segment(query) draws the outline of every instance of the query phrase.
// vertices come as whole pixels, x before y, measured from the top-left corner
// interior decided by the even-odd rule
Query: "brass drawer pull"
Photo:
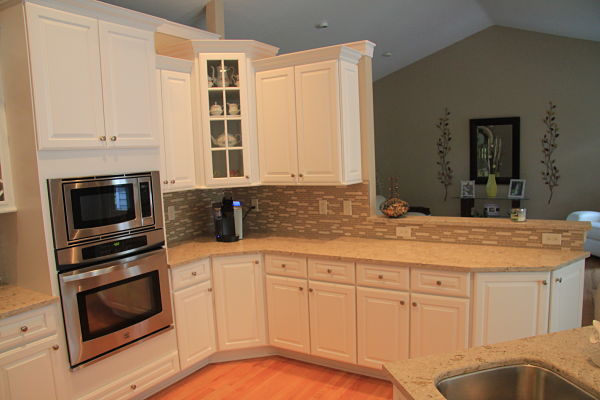
[[[436,281],[436,285],[441,286],[442,285],[442,281],[438,281],[440,280]]]
[[[383,279],[384,278],[382,274],[379,274],[378,277],[378,279]]]
[[[29,330],[28,326],[23,326],[20,328],[21,332],[27,332]]]

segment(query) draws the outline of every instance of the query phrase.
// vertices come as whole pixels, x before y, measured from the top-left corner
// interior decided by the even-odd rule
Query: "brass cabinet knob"
[[[27,332],[29,328],[27,327],[29,326],[21,326],[20,330],[22,331],[20,332]]]
[[[106,141],[107,137],[105,136],[100,136],[99,139],[101,141]]]
[[[55,345],[54,346],[53,344],[52,349],[56,351],[57,350],[59,349],[59,345],[57,344]]]
[[[175,184],[176,181],[174,179],[170,181],[171,184]]]
[[[117,140],[117,136],[112,136],[111,135],[110,140],[114,142],[115,141]]]
[[[168,184],[169,183],[168,180],[164,180],[163,183],[164,184]]]
[[[436,280],[436,285],[441,286],[442,284],[442,282],[438,280],[437,282]]]
[[[547,280],[543,280],[542,283],[544,285],[548,285],[548,284]]]
[[[558,283],[562,283],[562,279],[563,281],[562,276],[561,278],[557,278],[554,280]]]
[[[383,279],[383,275],[381,274],[379,274],[378,277],[378,279]]]
[[[283,268],[286,268],[286,264],[281,264],[282,269]]]
[[[197,272],[195,271],[194,271],[190,274],[193,276],[197,276]]]
[[[327,273],[331,274],[332,273],[332,269],[327,269]]]
[[[253,263],[255,264],[259,264],[259,261],[258,260],[254,260]]]
[[[302,291],[303,291],[303,287],[299,287],[299,290]]]
[[[416,302],[412,302],[412,306],[415,307],[417,307],[417,303]]]
[[[400,305],[405,305],[405,301],[403,300],[401,300],[400,303]]]
[[[313,293],[312,292],[315,290],[313,288],[309,288],[309,292]]]
[[[137,385],[135,384],[131,384],[130,387],[132,390],[136,390],[137,389]]]
[[[292,173],[290,176],[293,178],[295,177],[295,174]]]
[[[301,173],[297,175],[301,178],[303,177],[303,174],[302,175]]]
[[[245,179],[249,179],[249,176],[247,175],[246,174]]]
[[[209,289],[208,287],[208,292],[212,292],[213,290],[213,289],[211,286]]]

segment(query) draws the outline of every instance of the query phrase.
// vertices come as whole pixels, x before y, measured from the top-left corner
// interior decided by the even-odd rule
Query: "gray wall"
[[[460,179],[469,179],[469,118],[521,116],[521,178],[527,180],[526,189],[528,216],[532,218],[563,219],[573,210],[600,210],[600,43],[494,26],[478,33],[375,82],[374,89],[377,176],[380,190],[387,194],[388,176],[399,176],[401,197],[411,204],[430,207],[434,215],[459,215],[459,200],[451,197],[459,195]],[[551,204],[547,206],[548,192],[541,179],[541,138],[545,131],[542,119],[549,100],[556,104],[560,131],[559,146],[555,154],[561,177]],[[434,126],[445,106],[452,112],[450,126],[453,136],[453,146],[449,158],[455,173],[447,201],[443,202],[443,188],[437,180],[437,165],[436,142],[439,132]],[[506,193],[507,186],[499,186],[499,195]],[[506,211],[510,203],[497,201]]]

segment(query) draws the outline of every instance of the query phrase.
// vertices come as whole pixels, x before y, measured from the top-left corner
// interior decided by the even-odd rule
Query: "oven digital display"
[[[77,229],[92,228],[116,224],[136,219],[134,200],[134,184],[121,184],[119,185],[114,185],[73,189],[71,195],[73,218],[73,227]]]
[[[86,260],[97,258],[119,253],[125,251],[143,247],[149,243],[145,235],[110,242],[86,247],[81,250],[83,259]]]

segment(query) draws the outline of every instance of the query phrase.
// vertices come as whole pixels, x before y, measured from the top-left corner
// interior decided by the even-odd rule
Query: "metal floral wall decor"
[[[541,162],[545,168],[541,172],[543,181],[549,190],[548,204],[550,204],[553,197],[554,188],[558,186],[558,182],[560,177],[558,168],[556,165],[556,160],[553,156],[554,151],[558,148],[557,139],[559,136],[559,130],[556,118],[556,105],[550,101],[543,122],[546,128],[546,131],[542,138],[542,148],[543,158]]]
[[[452,139],[449,123],[450,112],[445,107],[443,116],[439,118],[439,122],[435,125],[441,132],[437,140],[437,153],[440,160],[435,163],[439,166],[438,179],[444,188],[444,201],[447,201],[448,188],[452,183],[453,173],[448,157],[451,147],[450,143]]]

